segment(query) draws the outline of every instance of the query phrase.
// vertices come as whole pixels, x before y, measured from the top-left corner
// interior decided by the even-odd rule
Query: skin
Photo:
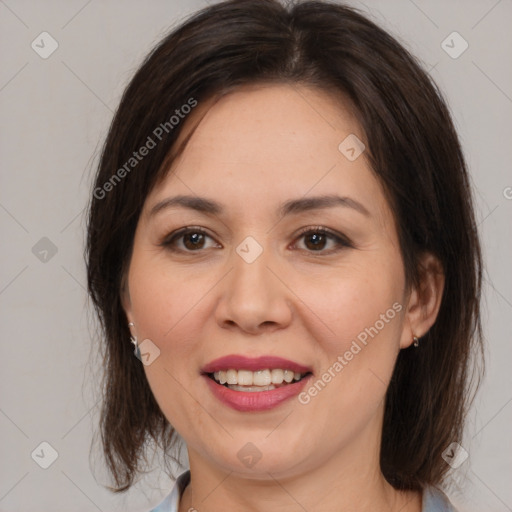
[[[183,153],[173,162],[170,172],[149,194],[138,224],[123,299],[127,315],[139,340],[149,339],[160,349],[160,356],[143,369],[162,412],[187,443],[192,479],[180,502],[180,512],[194,508],[200,512],[225,510],[336,511],[421,511],[421,493],[397,491],[385,481],[378,464],[385,394],[398,353],[430,329],[438,311],[444,281],[437,262],[431,255],[424,255],[425,275],[419,289],[407,288],[394,218],[381,186],[362,155],[351,163],[337,148],[350,133],[365,141],[365,136],[346,102],[323,91],[294,84],[259,84],[242,87],[214,102],[201,103],[187,119],[178,143],[197,125]],[[267,412],[238,412],[219,402],[210,392],[199,371],[209,361],[228,354],[277,355],[312,367],[316,378],[322,375],[366,328],[373,326],[396,303],[402,308],[307,405],[294,398]],[[345,205],[279,216],[278,207],[287,200],[333,194],[349,197],[363,205],[367,215]],[[152,216],[151,209],[162,200],[180,194],[206,197],[224,205],[223,214],[211,215],[180,207],[164,208]],[[316,246],[311,235],[299,236],[300,228],[322,226],[348,238],[352,244],[339,246],[329,237]],[[177,238],[174,243],[176,253],[161,243],[173,233],[186,226],[201,227],[208,235],[203,239]],[[264,250],[250,265],[235,250],[250,235]],[[263,455],[252,468],[244,467],[236,453],[250,441]]]

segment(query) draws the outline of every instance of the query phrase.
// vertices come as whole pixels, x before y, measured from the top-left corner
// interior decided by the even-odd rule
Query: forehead
[[[203,159],[206,151],[210,151],[210,158],[227,162],[236,157],[250,164],[266,163],[269,158],[279,158],[280,162],[298,161],[306,155],[311,159],[318,159],[319,153],[326,150],[336,149],[342,136],[357,132],[361,135],[361,131],[355,118],[346,105],[332,95],[318,89],[291,84],[261,84],[244,86],[222,97],[215,102],[210,101],[198,107],[189,121],[192,126],[200,117],[200,122],[188,145],[187,158]],[[186,126],[177,142],[187,136]]]
[[[200,103],[186,120],[175,147],[190,135],[184,150],[173,162],[167,175],[151,194],[152,204],[173,193],[183,193],[214,197],[221,201],[242,207],[252,200],[252,206],[272,202],[281,203],[289,197],[299,197],[309,193],[324,194],[338,192],[342,195],[357,195],[360,201],[379,207],[380,187],[363,154],[351,162],[339,148],[340,144],[349,137],[365,138],[349,103],[325,91],[296,84],[258,84],[240,88],[218,99]]]

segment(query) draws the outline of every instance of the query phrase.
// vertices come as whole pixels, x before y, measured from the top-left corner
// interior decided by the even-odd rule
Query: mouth
[[[265,407],[272,402],[278,403],[283,399],[292,395],[305,385],[305,381],[313,375],[312,368],[291,360],[275,356],[269,356],[249,357],[241,355],[229,355],[214,360],[207,364],[201,369],[201,373],[211,385],[210,389],[225,401],[229,401],[231,405],[238,402],[235,406],[245,407],[250,405],[258,408],[257,400]]]
[[[297,372],[276,368],[271,369],[267,368],[254,371],[240,369],[218,370],[214,372],[203,373],[202,376],[211,394],[221,403],[239,412],[250,413],[255,413],[268,411],[285,404],[291,400],[300,393],[312,378],[312,372]]]
[[[277,368],[271,369],[268,368],[255,371],[230,369],[205,374],[216,383],[235,391],[250,392],[256,392],[269,391],[290,385],[300,381],[313,373],[311,372],[295,372],[291,370]]]

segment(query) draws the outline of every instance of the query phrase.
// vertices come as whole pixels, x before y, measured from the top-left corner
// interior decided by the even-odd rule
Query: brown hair
[[[438,257],[445,272],[445,286],[438,318],[419,346],[401,351],[387,392],[381,451],[381,470],[395,488],[416,489],[441,482],[448,468],[440,455],[450,443],[461,439],[474,374],[483,353],[480,318],[481,256],[466,165],[447,106],[432,79],[400,43],[353,8],[321,1],[307,1],[284,6],[276,0],[240,0],[223,2],[204,8],[167,36],[145,60],[124,93],[103,148],[89,213],[87,247],[88,289],[103,328],[105,366],[101,430],[104,455],[119,492],[131,487],[149,440],[155,441],[167,455],[175,443],[175,432],[156,403],[139,360],[135,359],[120,294],[124,272],[128,265],[137,222],[147,194],[168,169],[169,155],[184,122],[170,128],[169,118],[182,106],[216,97],[243,84],[272,81],[303,84],[342,93],[351,103],[366,134],[368,162],[383,186],[396,219],[408,284],[420,282],[419,256],[428,251]],[[154,148],[131,168],[125,164],[164,122],[167,128]]]

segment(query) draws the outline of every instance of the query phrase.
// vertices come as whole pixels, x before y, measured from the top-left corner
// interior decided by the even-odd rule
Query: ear
[[[125,272],[121,280],[120,292],[120,296],[121,304],[124,310],[127,317],[129,324],[130,322],[134,323],[132,312],[132,307],[129,289],[128,284],[128,280]]]
[[[419,269],[419,281],[417,286],[413,286],[410,292],[405,314],[405,320],[400,343],[400,348],[408,348],[413,342],[413,336],[419,338],[425,335],[434,323],[438,314],[444,289],[445,279],[444,271],[438,258],[430,253],[426,253],[420,258]]]

